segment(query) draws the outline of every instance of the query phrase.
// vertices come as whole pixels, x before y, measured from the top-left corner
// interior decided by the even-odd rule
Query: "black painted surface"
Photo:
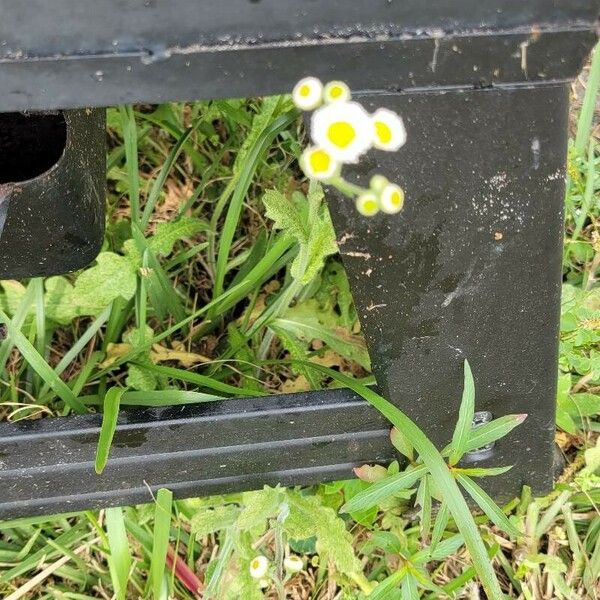
[[[61,108],[288,93],[299,78],[308,75],[346,80],[353,89],[403,89],[419,87],[500,85],[536,81],[563,81],[576,76],[595,38],[596,0],[536,0],[527,2],[474,0],[423,2],[415,0],[264,0],[255,3],[248,0],[178,0],[171,2],[132,0],[39,0],[27,3],[0,0],[0,111]]]
[[[552,479],[555,387],[557,366],[565,164],[567,136],[568,86],[547,86],[539,88],[389,95],[378,95],[364,100],[369,104],[389,107],[404,116],[408,135],[407,144],[396,154],[377,152],[366,157],[354,176],[366,185],[371,175],[379,171],[406,188],[405,210],[394,218],[382,214],[368,220],[360,216],[349,201],[330,192],[333,219],[378,382],[387,397],[407,411],[438,444],[445,443],[456,418],[461,395],[463,359],[470,360],[477,386],[477,410],[489,410],[496,417],[511,413],[528,413],[528,420],[511,435],[511,445],[499,447],[487,463],[516,465],[508,474],[488,482],[496,494],[517,493],[524,482],[539,492],[550,490]]]
[[[165,485],[179,497],[220,493],[280,483],[292,485],[353,477],[352,468],[368,461],[386,463],[393,459],[394,451],[389,442],[389,423],[349,390],[333,390],[320,393],[295,394],[221,401],[201,405],[132,411],[121,414],[107,467],[100,477],[94,473],[94,460],[101,419],[100,414],[14,423],[0,423],[0,519],[21,516],[152,501],[151,491]]]
[[[51,275],[72,271],[84,267],[95,258],[103,240],[105,193],[105,113],[102,109],[77,111],[65,111],[62,116],[57,114],[24,116],[7,114],[0,118],[0,159],[5,164],[1,170],[0,197],[0,279]],[[14,156],[20,160],[20,168],[12,164]]]

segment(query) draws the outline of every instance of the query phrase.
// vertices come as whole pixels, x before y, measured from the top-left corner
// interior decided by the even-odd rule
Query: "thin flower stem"
[[[351,183],[347,181],[340,176],[338,176],[327,182],[331,185],[337,189],[342,193],[348,197],[353,198],[364,193],[368,191],[366,189]]]

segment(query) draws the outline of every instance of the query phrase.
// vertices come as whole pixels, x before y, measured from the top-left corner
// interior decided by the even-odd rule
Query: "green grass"
[[[328,386],[337,378],[368,395],[369,363],[345,274],[331,247],[331,228],[319,189],[307,184],[296,165],[302,146],[301,126],[286,97],[109,110],[108,213],[106,240],[97,263],[72,276],[1,283],[0,318],[8,323],[10,336],[0,344],[0,416],[8,420],[84,412],[94,405],[105,409],[96,467],[101,471],[108,455],[118,405],[205,402],[217,396],[255,395]],[[435,482],[448,477],[448,467],[416,430],[410,438],[416,449],[396,431],[391,439],[425,475],[407,483],[397,468],[365,470],[361,479],[319,485],[305,490],[272,490],[174,502],[167,491],[160,491],[154,505],[0,522],[0,596],[4,598],[177,598],[192,599],[199,585],[207,598],[263,598],[248,566],[257,553],[270,558],[271,597],[314,598],[410,598],[477,597],[478,577],[463,543],[466,539],[489,590],[494,588],[492,569],[503,592],[514,598],[597,598],[600,567],[600,485],[594,470],[600,451],[593,450],[600,427],[600,287],[596,282],[600,265],[600,155],[591,131],[600,64],[596,56],[569,157],[559,391],[558,441],[570,465],[555,492],[544,498],[532,498],[528,490],[500,510],[471,479],[478,474],[457,471],[447,484],[460,484],[485,510],[473,523],[456,494],[437,511]],[[452,446],[445,454],[453,466],[463,452],[509,431],[517,421],[506,418],[471,435],[472,391],[468,385]],[[295,575],[281,566],[287,553],[302,555],[305,567]],[[402,414],[388,414],[406,429]],[[340,372],[310,366],[309,360]]]

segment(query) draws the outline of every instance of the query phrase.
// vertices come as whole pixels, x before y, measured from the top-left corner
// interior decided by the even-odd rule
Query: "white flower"
[[[331,81],[325,85],[323,92],[323,99],[328,103],[342,101],[349,101],[351,98],[351,94],[349,86],[341,81]]]
[[[357,162],[359,157],[371,147],[373,126],[369,115],[362,106],[354,102],[335,102],[323,106],[313,113],[311,123],[311,134],[315,144],[329,151],[333,158],[341,162],[350,163]]]
[[[303,561],[300,557],[295,555],[292,555],[285,559],[284,560],[284,566],[286,570],[290,573],[296,573],[302,570],[304,565]]]
[[[322,103],[323,93],[323,86],[320,80],[314,77],[307,77],[300,80],[293,89],[292,98],[295,105],[300,109],[305,111],[309,111],[314,109]]]
[[[406,141],[406,131],[402,119],[394,112],[384,108],[379,108],[372,116],[373,145],[377,148],[388,151],[397,151]]]
[[[268,559],[262,555],[257,555],[250,563],[250,573],[253,578],[258,579],[262,579],[266,574],[268,570],[269,564]]]
[[[373,216],[379,212],[379,200],[376,194],[370,191],[368,191],[358,196],[356,200],[356,207],[359,213],[365,216]]]
[[[404,192],[400,186],[391,183],[386,185],[381,193],[380,200],[380,207],[382,211],[388,214],[394,214],[399,212],[402,210],[404,203]]]
[[[329,180],[339,171],[340,165],[332,156],[331,153],[323,148],[313,146],[307,148],[303,153],[301,157],[300,164],[305,174],[310,178],[325,181]]]

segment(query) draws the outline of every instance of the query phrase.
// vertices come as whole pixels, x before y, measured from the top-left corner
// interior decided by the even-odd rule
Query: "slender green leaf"
[[[581,111],[578,120],[575,147],[579,153],[583,154],[587,145],[596,109],[596,101],[600,84],[600,47],[598,44],[593,51],[592,60],[583,103]]]
[[[485,446],[502,438],[525,420],[527,416],[526,414],[514,414],[500,417],[489,422],[478,426],[472,429],[469,434],[465,448],[465,452],[469,452]]]
[[[65,384],[37,351],[25,336],[13,323],[9,318],[4,311],[0,310],[0,321],[6,325],[10,338],[29,365],[37,372],[45,383],[73,410],[78,413],[83,414],[87,412],[85,406],[73,393],[69,387]]]
[[[162,488],[157,491],[154,520],[152,553],[150,569],[150,575],[154,600],[159,600],[161,597],[161,591],[163,583],[163,579],[165,571],[170,529],[172,504],[172,491]]]
[[[427,473],[427,469],[423,464],[416,467],[410,467],[405,471],[388,477],[371,485],[365,490],[359,493],[346,502],[340,510],[344,512],[352,512],[366,510],[377,505],[383,500],[393,495],[399,491],[409,488]]]
[[[506,533],[514,537],[520,536],[520,532],[516,528],[502,511],[484,490],[469,477],[458,473],[457,478],[458,481],[469,495],[488,517],[496,525]]]
[[[475,408],[475,389],[473,377],[468,360],[464,361],[464,385],[458,420],[453,434],[450,454],[449,459],[449,465],[456,465],[466,451],[470,432],[472,427]]]
[[[127,389],[123,388],[113,387],[106,392],[103,403],[103,415],[101,429],[96,453],[95,466],[96,473],[101,474],[105,467],[107,462],[114,433],[116,428],[121,398]]]
[[[109,566],[117,600],[124,600],[127,596],[127,589],[132,561],[122,508],[107,508],[105,514],[105,521],[110,550],[109,561]]]

